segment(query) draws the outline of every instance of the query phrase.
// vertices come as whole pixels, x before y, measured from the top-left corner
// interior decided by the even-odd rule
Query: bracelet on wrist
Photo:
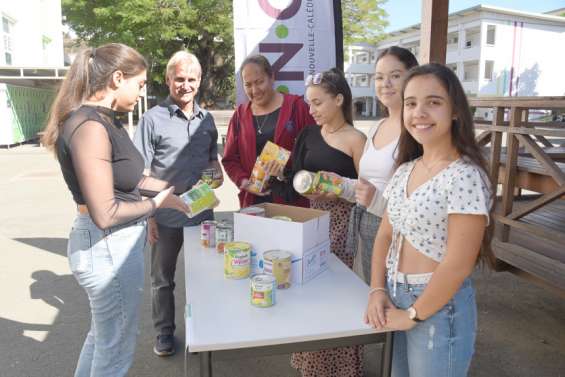
[[[148,217],[153,217],[157,209],[157,205],[154,199],[153,198],[149,198],[151,199],[148,199],[151,205],[151,210],[148,215]]]
[[[370,289],[368,294],[369,296],[374,293],[377,292],[381,291],[382,292],[388,292],[388,290],[386,288],[382,287],[375,287]]]

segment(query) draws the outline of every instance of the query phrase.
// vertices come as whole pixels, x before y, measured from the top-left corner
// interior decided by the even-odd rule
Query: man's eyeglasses
[[[316,73],[313,75],[308,75],[305,81],[305,86],[315,85],[319,85],[322,81],[323,77],[323,73]]]

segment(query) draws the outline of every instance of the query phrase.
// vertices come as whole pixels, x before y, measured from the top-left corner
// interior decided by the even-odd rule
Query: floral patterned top
[[[477,166],[467,158],[463,157],[452,162],[437,174],[414,190],[409,198],[406,189],[408,180],[418,159],[402,164],[395,172],[383,194],[388,201],[387,206],[387,212],[393,231],[393,238],[388,253],[386,263],[389,278],[394,278],[397,272],[403,240],[406,239],[418,251],[437,262],[441,262],[445,256],[447,245],[448,214],[462,214],[485,215],[488,223],[488,215],[493,202],[490,182],[488,176]]]

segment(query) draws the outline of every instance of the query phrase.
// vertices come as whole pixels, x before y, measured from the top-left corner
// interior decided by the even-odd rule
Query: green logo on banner
[[[281,24],[276,27],[275,32],[278,38],[283,39],[287,37],[288,37],[289,32],[288,28],[284,25]]]

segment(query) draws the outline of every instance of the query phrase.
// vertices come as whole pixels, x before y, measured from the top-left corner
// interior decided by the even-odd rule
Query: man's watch
[[[412,306],[411,306],[406,310],[408,313],[410,321],[411,320],[415,322],[422,322],[422,320],[418,318],[416,309]]]

